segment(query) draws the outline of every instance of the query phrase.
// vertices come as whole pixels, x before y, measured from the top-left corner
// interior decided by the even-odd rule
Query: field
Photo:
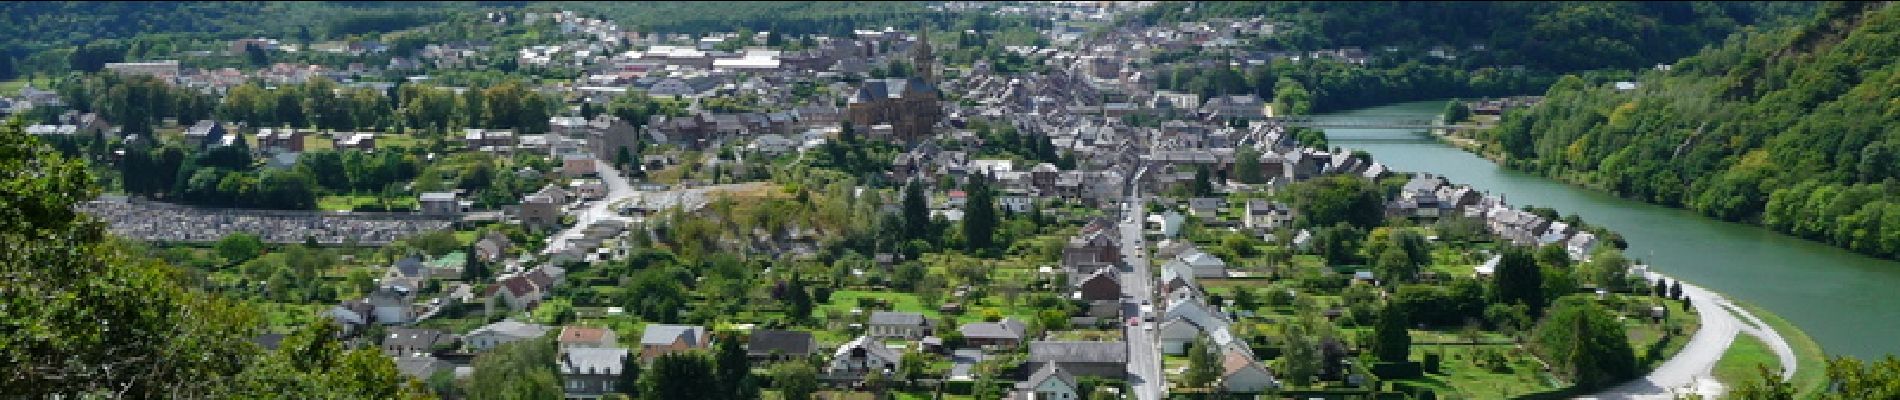
[[[1758,307],[1735,300],[1735,304],[1748,311],[1775,330],[1792,348],[1797,362],[1797,369],[1791,383],[1797,391],[1797,398],[1811,398],[1825,388],[1827,381],[1825,371],[1828,359],[1820,346],[1809,336],[1791,323],[1772,313]]]
[[[1778,358],[1769,347],[1753,335],[1739,334],[1715,367],[1713,373],[1717,379],[1729,385],[1759,379],[1758,367],[1766,367],[1772,374],[1780,369]]]

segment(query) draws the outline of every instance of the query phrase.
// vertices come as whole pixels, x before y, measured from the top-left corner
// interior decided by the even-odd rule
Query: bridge
[[[1272,117],[1265,119],[1268,123],[1283,126],[1313,128],[1372,129],[1408,129],[1419,130],[1442,129],[1450,130],[1467,129],[1472,127],[1444,124],[1436,119],[1414,118],[1362,118],[1340,117],[1285,116],[1287,117]]]

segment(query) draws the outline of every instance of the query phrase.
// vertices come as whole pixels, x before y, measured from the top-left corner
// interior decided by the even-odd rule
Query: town
[[[1652,271],[1616,232],[1549,208],[1514,206],[1500,195],[1427,172],[1399,170],[1328,140],[1327,127],[1399,126],[1479,149],[1462,131],[1495,127],[1507,112],[1538,105],[1543,95],[1483,96],[1454,101],[1436,119],[1371,122],[1315,119],[1315,108],[1358,105],[1317,98],[1296,68],[1371,69],[1404,57],[1447,63],[1492,57],[1484,42],[1288,51],[1265,44],[1301,34],[1274,15],[1144,24],[1139,16],[1160,2],[940,2],[928,6],[938,22],[851,25],[831,30],[673,32],[637,29],[591,11],[484,10],[409,29],[316,42],[289,37],[250,37],[99,62],[96,72],[31,78],[0,102],[25,133],[90,166],[104,193],[75,207],[144,254],[179,266],[193,286],[256,305],[257,352],[291,354],[320,342],[389,360],[408,390],[443,398],[1000,399],[1657,397],[1716,392],[1691,387],[1714,377],[1656,371],[1715,324],[1740,334],[1775,335],[1715,304],[1722,297]],[[1501,85],[1529,82],[1523,65],[1499,64],[1481,72]]]

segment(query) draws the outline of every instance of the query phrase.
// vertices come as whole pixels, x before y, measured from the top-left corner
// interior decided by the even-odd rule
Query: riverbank
[[[1614,231],[1628,241],[1627,256],[1652,266],[1652,270],[1678,277],[1779,315],[1823,346],[1827,353],[1873,359],[1900,352],[1900,315],[1900,304],[1865,294],[1880,293],[1900,285],[1900,262],[1873,258],[1756,227],[1706,218],[1694,212],[1624,199],[1544,177],[1511,170],[1422,131],[1397,129],[1326,129],[1327,136],[1334,146],[1367,152],[1391,170],[1434,173],[1493,195],[1504,196],[1515,206],[1527,205],[1558,210]],[[1319,116],[1365,119],[1435,119],[1443,110],[1443,101],[1405,103]]]

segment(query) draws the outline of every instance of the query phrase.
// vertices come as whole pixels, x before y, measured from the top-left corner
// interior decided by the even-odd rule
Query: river
[[[1625,255],[1649,263],[1654,270],[1681,278],[1740,300],[1766,308],[1797,325],[1819,343],[1829,355],[1849,355],[1867,359],[1900,353],[1900,303],[1889,290],[1900,288],[1900,263],[1872,258],[1752,226],[1706,218],[1692,212],[1623,199],[1533,175],[1505,169],[1485,159],[1440,142],[1421,131],[1378,129],[1327,129],[1327,135],[1334,146],[1366,151],[1396,171],[1442,174],[1455,184],[1468,184],[1485,191],[1500,194],[1513,206],[1533,205],[1553,208],[1564,214],[1577,213],[1585,222],[1617,231],[1630,243]],[[1406,103],[1328,114],[1321,116],[1398,118],[1433,117],[1443,109],[1443,100]]]

